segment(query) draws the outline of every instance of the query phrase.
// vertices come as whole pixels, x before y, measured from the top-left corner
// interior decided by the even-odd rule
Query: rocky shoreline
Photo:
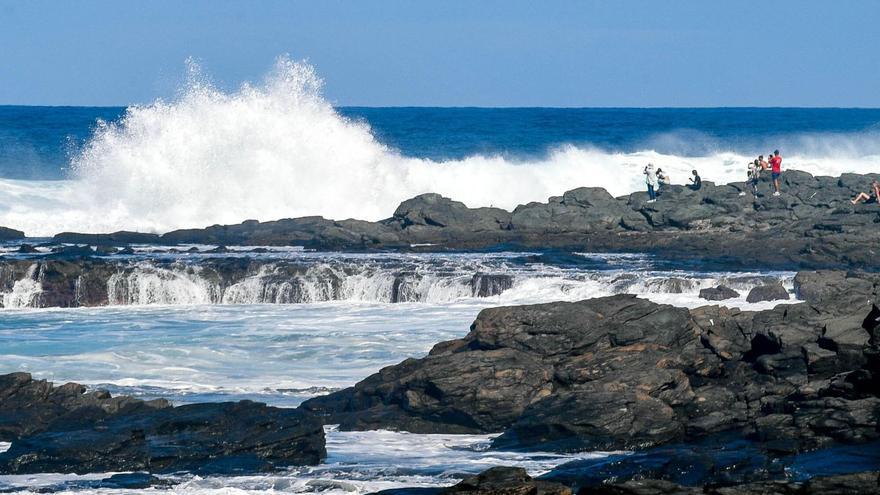
[[[465,338],[437,344],[425,358],[411,359],[384,369],[347,389],[307,401],[300,407],[348,431],[383,428],[423,433],[473,433],[504,432],[493,441],[493,448],[562,451],[595,450],[644,450],[677,444],[696,451],[689,456],[712,468],[694,471],[690,483],[740,482],[768,477],[773,466],[798,453],[880,441],[880,310],[875,304],[880,288],[880,276],[862,273],[802,272],[794,280],[802,303],[754,313],[711,306],[688,310],[622,295],[575,302],[483,309]],[[733,450],[751,449],[753,462],[731,478],[729,446],[731,439],[748,442]],[[619,466],[606,474],[615,480],[644,477],[645,465],[626,468]],[[683,457],[684,448],[660,453],[658,458]]]
[[[464,204],[435,194],[426,194],[404,201],[388,219],[376,222],[356,220],[331,220],[316,216],[265,222],[250,220],[239,224],[173,231],[161,235],[130,232],[103,234],[58,233],[53,242],[119,246],[134,244],[183,244],[301,246],[307,249],[357,251],[384,250],[412,250],[431,251],[512,248],[541,249],[554,248],[599,252],[628,252],[651,253],[670,259],[700,259],[730,268],[821,269],[825,268],[877,270],[880,265],[875,247],[880,239],[880,207],[876,204],[852,205],[849,200],[879,175],[844,174],[839,177],[818,177],[791,169],[782,176],[782,196],[772,196],[769,180],[762,179],[757,198],[750,193],[743,182],[717,186],[707,180],[698,192],[683,186],[667,186],[656,203],[648,203],[644,191],[616,198],[603,189],[582,187],[551,198],[545,203],[522,204],[510,212],[496,208],[468,208]]]
[[[247,401],[173,407],[165,401],[142,401],[70,384],[57,387],[21,373],[0,376],[0,441],[13,443],[0,457],[0,473],[135,471],[154,473],[185,471],[202,474],[259,472],[322,462],[326,454],[323,425],[338,423],[343,430],[387,429],[420,433],[500,433],[491,448],[553,451],[632,450],[637,454],[595,462],[579,461],[560,466],[537,482],[512,471],[495,471],[442,492],[519,493],[777,493],[876,492],[880,455],[809,481],[792,478],[787,470],[806,455],[825,456],[832,465],[849,462],[840,449],[856,446],[869,453],[880,450],[880,283],[879,275],[880,207],[874,204],[852,206],[848,200],[874,176],[815,177],[791,170],[784,175],[783,196],[773,197],[764,181],[757,198],[741,195],[743,184],[719,186],[706,182],[701,191],[672,186],[650,205],[642,192],[615,199],[602,189],[582,188],[508,212],[493,208],[472,208],[437,195],[427,194],[404,202],[390,218],[381,222],[335,221],[314,217],[155,234],[59,234],[52,242],[101,246],[100,250],[71,246],[50,254],[28,253],[2,262],[2,288],[29,277],[43,285],[40,306],[90,306],[110,303],[109,279],[126,273],[115,254],[131,254],[129,244],[291,245],[320,250],[442,250],[530,247],[599,252],[642,252],[676,260],[693,260],[730,269],[801,269],[794,281],[799,302],[757,312],[709,306],[688,310],[623,294],[581,301],[494,308],[482,311],[464,338],[436,344],[427,356],[387,367],[349,388],[307,401],[297,409],[281,409]],[[259,261],[246,257],[199,260],[198,270],[223,289],[262,269]],[[504,290],[505,280],[472,281],[475,292]],[[776,286],[752,290],[755,300],[783,298]],[[705,299],[731,298],[731,288],[717,287],[704,293]],[[274,276],[291,278],[304,267],[288,262]],[[7,240],[22,242],[20,233],[2,230]],[[849,271],[806,271],[818,268],[844,268]]]
[[[247,401],[172,407],[168,402],[116,397],[72,383],[57,387],[23,373],[0,376],[0,441],[13,442],[9,450],[0,454],[0,473],[141,471],[149,474],[182,471],[205,474],[271,471],[287,466],[320,463],[326,454],[322,424],[339,424],[342,430],[387,429],[420,433],[499,433],[491,448],[565,452],[587,450],[632,450],[635,454],[568,462],[540,478],[583,493],[750,493],[773,487],[781,493],[810,493],[817,481],[802,482],[788,475],[808,456],[818,457],[830,473],[873,472],[834,480],[865,487],[880,468],[880,312],[880,275],[865,272],[803,271],[794,278],[799,302],[757,312],[709,306],[689,310],[622,295],[580,301],[483,309],[465,338],[436,344],[428,356],[387,367],[350,388],[308,400],[296,409],[281,409]],[[526,480],[527,494],[539,488]]]
[[[124,396],[114,397],[103,391],[87,391],[85,386],[73,383],[56,386],[44,380],[35,380],[27,373],[0,374],[0,441],[11,442],[9,450],[0,454],[0,474],[20,474],[54,472],[73,473],[140,471],[155,473],[183,471],[206,474],[263,472],[290,466],[319,464],[326,455],[323,427],[316,418],[299,410],[277,408],[249,401],[173,406],[163,399],[144,401]]]
[[[466,479],[455,485],[444,489],[411,489],[382,491],[377,494],[387,495],[571,495],[575,492],[579,495],[736,495],[740,494],[785,495],[824,495],[828,494],[855,495],[880,493],[880,472],[870,471],[840,475],[816,477],[805,481],[784,480],[762,481],[723,486],[706,485],[701,487],[687,486],[664,480],[654,479],[644,479],[582,487],[541,478],[533,479],[522,468],[495,467]]]

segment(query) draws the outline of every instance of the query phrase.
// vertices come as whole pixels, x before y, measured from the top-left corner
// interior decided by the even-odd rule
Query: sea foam
[[[711,152],[702,156],[665,155],[648,149],[626,153],[615,153],[584,146],[565,145],[552,149],[543,158],[523,160],[508,157],[476,155],[457,160],[441,161],[407,157],[377,140],[367,123],[343,117],[322,94],[322,82],[313,66],[281,57],[262,83],[246,85],[227,93],[205,82],[194,65],[191,77],[176,99],[128,108],[119,122],[99,124],[93,136],[72,159],[69,181],[0,181],[0,225],[21,229],[31,236],[47,236],[63,231],[98,232],[125,230],[164,232],[174,229],[311,215],[376,220],[388,217],[401,201],[421,193],[437,192],[473,207],[492,205],[509,209],[530,201],[541,201],[578,186],[601,186],[618,196],[643,189],[642,169],[649,161],[668,172],[674,183],[686,183],[692,169],[698,169],[704,179],[721,183],[744,180],[747,157],[732,151]],[[853,143],[853,137],[824,141],[822,136],[806,136],[786,155],[784,165],[820,175],[873,171],[880,165],[878,146]],[[857,139],[877,141],[872,134]],[[664,139],[693,139],[686,135]]]

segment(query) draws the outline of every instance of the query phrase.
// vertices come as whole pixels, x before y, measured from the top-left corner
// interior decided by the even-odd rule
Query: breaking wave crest
[[[69,181],[28,181],[0,180],[0,225],[21,229],[31,236],[45,236],[64,231],[97,232],[128,230],[163,232],[179,228],[310,215],[375,220],[388,217],[401,201],[424,192],[437,192],[474,206],[492,205],[509,209],[528,201],[541,201],[580,185],[604,187],[616,196],[642,189],[641,168],[649,161],[669,172],[673,182],[684,183],[692,169],[699,169],[704,179],[725,182],[743,180],[746,157],[732,151],[720,151],[694,157],[645,151],[618,153],[570,145],[554,148],[544,158],[519,161],[508,157],[475,155],[460,160],[438,161],[404,156],[378,141],[367,124],[341,116],[321,94],[322,82],[311,65],[282,57],[261,84],[246,84],[234,92],[224,92],[207,83],[193,64],[190,78],[177,99],[128,108],[120,122],[101,123],[91,139],[72,160]],[[875,170],[880,162],[880,141],[874,133],[826,140],[821,136],[803,136],[791,144],[796,147],[786,157],[786,166],[824,175]],[[669,140],[682,140],[681,150],[691,149],[700,137],[686,134],[661,137],[656,149],[672,150]]]

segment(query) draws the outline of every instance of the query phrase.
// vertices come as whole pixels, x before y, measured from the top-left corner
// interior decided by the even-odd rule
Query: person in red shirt
[[[775,189],[774,196],[780,196],[779,179],[781,175],[781,169],[782,157],[777,149],[773,154],[769,161],[771,169],[771,175]]]

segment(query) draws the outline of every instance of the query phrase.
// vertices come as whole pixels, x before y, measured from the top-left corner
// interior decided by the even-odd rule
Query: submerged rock
[[[120,471],[224,473],[242,473],[272,470],[288,466],[318,464],[325,456],[323,427],[315,417],[298,410],[276,408],[249,401],[187,405],[172,407],[165,400],[143,401],[127,397],[112,397],[104,391],[86,392],[85,387],[72,383],[57,387],[45,381],[32,379],[27,373],[0,376],[0,439],[13,442],[9,450],[0,454],[0,473],[15,474],[49,472],[78,473]]]

